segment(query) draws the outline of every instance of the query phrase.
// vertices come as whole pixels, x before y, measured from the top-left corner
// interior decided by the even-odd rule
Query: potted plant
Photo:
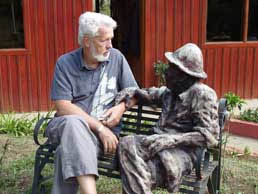
[[[169,66],[168,64],[160,60],[159,60],[155,63],[154,64],[154,70],[155,74],[158,78],[158,86],[161,86],[166,84],[165,76],[165,72]]]

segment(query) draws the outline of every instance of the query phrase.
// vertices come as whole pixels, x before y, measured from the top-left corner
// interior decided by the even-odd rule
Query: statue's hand
[[[143,89],[136,89],[135,92],[134,97],[138,99],[139,100],[144,100],[147,101],[145,100],[150,101],[151,100],[151,96],[149,95],[148,91],[147,91]]]
[[[144,138],[143,140],[143,144],[148,147],[148,151],[149,150],[151,155],[153,156],[159,152],[165,149],[172,148],[176,146],[177,142],[177,141],[179,137],[178,135],[164,134],[156,134]]]

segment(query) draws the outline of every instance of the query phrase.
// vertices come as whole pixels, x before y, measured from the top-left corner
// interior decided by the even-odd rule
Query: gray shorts
[[[56,190],[60,190],[66,187],[64,184],[68,183],[73,184],[78,184],[76,177],[82,175],[94,175],[98,178],[97,160],[97,156],[100,149],[100,144],[98,139],[95,135],[90,129],[88,125],[82,117],[75,115],[67,115],[53,118],[48,125],[46,130],[46,134],[49,138],[50,142],[60,144],[57,148],[55,162],[55,174],[54,187]],[[62,193],[61,192],[51,192],[54,193]]]

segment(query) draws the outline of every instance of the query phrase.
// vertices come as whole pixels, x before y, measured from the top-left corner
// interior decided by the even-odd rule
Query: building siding
[[[86,0],[36,0],[23,0],[24,12],[25,49],[0,49],[0,111],[3,112],[14,111],[25,112],[51,110],[53,106],[50,99],[50,88],[52,80],[55,63],[58,57],[64,53],[78,47],[77,41],[78,23],[78,18],[81,13],[87,10],[92,10],[92,1]]]
[[[258,53],[258,42],[242,42],[206,43],[206,36],[207,1],[208,0],[145,0],[145,4],[144,11],[146,20],[145,25],[145,47],[144,63],[145,67],[144,76],[144,86],[149,87],[157,84],[157,79],[154,73],[153,64],[159,60],[165,61],[164,52],[169,51],[173,51],[189,41],[197,44],[202,49],[204,57],[204,67],[209,77],[203,81],[216,90],[219,97],[230,91],[244,98],[258,98],[258,82],[255,76],[254,72],[257,72],[258,66],[257,51]]]
[[[169,51],[173,51],[188,42],[196,43],[203,51],[205,70],[209,77],[203,81],[216,90],[219,97],[230,91],[244,98],[258,98],[258,79],[256,79],[255,72],[258,72],[258,42],[246,43],[242,42],[226,43],[206,43],[206,34],[207,0],[142,0],[140,8],[141,38],[141,55],[139,59],[132,57],[128,60],[134,63],[132,68],[141,87],[149,87],[157,84],[157,79],[154,73],[153,64],[159,60],[165,61],[164,52]],[[23,0],[24,8],[25,49],[0,49],[0,112],[16,111],[25,112],[50,110],[54,107],[50,99],[50,89],[56,60],[62,54],[78,47],[77,41],[78,25],[78,18],[81,13],[87,10],[92,10],[93,4],[91,0]]]

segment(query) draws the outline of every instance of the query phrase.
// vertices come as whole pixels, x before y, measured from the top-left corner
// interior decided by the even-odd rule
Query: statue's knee
[[[124,136],[126,137],[122,137],[119,141],[119,148],[122,150],[129,150],[133,147],[131,146],[134,146],[134,137],[132,136]]]

